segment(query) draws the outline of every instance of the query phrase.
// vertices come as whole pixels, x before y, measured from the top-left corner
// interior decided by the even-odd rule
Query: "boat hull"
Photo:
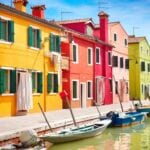
[[[146,115],[150,117],[150,107],[140,107],[136,109],[138,110],[136,111],[141,112],[146,112],[148,114]]]
[[[50,133],[46,135],[41,136],[40,138],[41,138],[46,141],[48,141],[55,144],[56,143],[61,143],[73,141],[79,140],[92,137],[95,136],[96,136],[102,133],[111,122],[111,120],[105,122],[108,122],[104,124],[102,123],[105,121],[94,123],[96,124],[80,127],[69,130],[64,130],[59,133],[55,134],[57,133]]]

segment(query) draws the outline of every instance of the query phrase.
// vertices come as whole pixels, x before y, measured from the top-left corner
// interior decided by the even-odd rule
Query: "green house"
[[[146,100],[150,95],[150,47],[146,37],[141,37],[129,36],[129,81],[130,87],[129,92],[130,90],[130,99],[133,100]]]

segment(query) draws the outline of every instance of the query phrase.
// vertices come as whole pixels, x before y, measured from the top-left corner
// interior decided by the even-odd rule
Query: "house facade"
[[[32,7],[32,15],[26,13],[27,0],[14,0],[14,4],[15,8],[0,4],[0,69],[0,116],[5,116],[20,115],[26,113],[40,112],[38,105],[38,101],[45,111],[53,110],[62,108],[62,102],[60,98],[58,93],[62,90],[61,77],[61,65],[60,61],[61,55],[60,48],[61,36],[61,30],[60,26],[56,25],[55,23],[49,22],[44,19],[44,11],[45,7],[44,5]]]
[[[133,100],[144,100],[148,98],[149,98],[150,92],[150,47],[146,37],[143,37],[129,36],[129,56],[130,64],[129,68],[130,86],[130,99]]]

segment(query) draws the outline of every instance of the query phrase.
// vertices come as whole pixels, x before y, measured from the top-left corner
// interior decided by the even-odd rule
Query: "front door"
[[[80,94],[81,102],[81,106],[82,108],[86,108],[86,98],[87,100],[86,93],[86,83],[81,83],[80,86]]]

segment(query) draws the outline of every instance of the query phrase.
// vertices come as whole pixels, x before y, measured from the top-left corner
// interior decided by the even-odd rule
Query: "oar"
[[[99,118],[101,118],[101,114],[98,107],[97,103],[94,101],[94,103],[98,112],[99,116]]]
[[[73,121],[74,125],[77,126],[77,125],[73,112],[69,102],[68,95],[66,91],[64,91],[59,94],[63,101],[65,99],[69,108]]]
[[[52,128],[49,123],[45,114],[39,102],[38,104],[40,109],[47,124],[51,132],[53,132]]]

